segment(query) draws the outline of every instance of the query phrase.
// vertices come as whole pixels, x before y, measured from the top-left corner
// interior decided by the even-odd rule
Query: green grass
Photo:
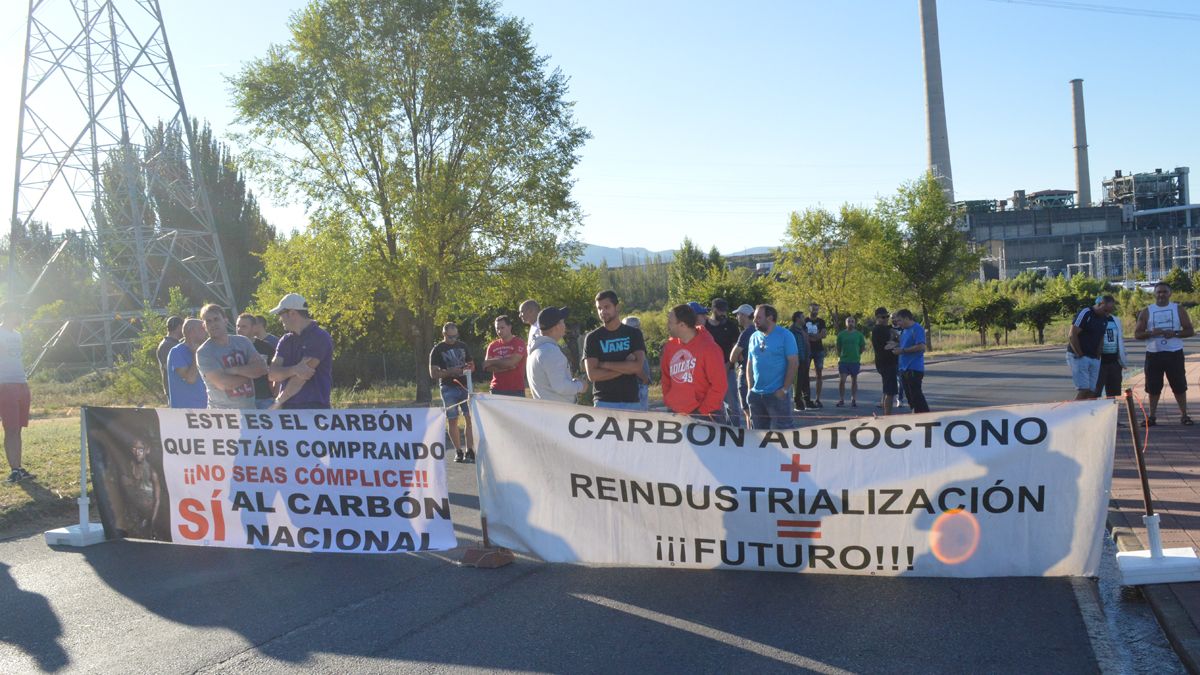
[[[80,441],[80,425],[78,416],[61,418],[33,420],[23,433],[23,465],[37,477],[14,485],[0,482],[0,538],[73,523],[77,520],[77,499],[80,493],[79,449]]]

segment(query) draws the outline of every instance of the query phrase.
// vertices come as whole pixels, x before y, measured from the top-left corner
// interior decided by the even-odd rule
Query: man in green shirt
[[[839,354],[839,400],[836,406],[841,407],[845,405],[845,386],[847,377],[851,378],[851,407],[857,407],[857,379],[861,366],[861,356],[866,348],[865,336],[856,327],[856,320],[852,317],[848,317],[845,321],[845,330],[838,333],[836,340],[837,349]]]

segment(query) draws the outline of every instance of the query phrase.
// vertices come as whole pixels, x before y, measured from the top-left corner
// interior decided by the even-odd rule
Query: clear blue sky
[[[835,208],[843,202],[868,204],[924,171],[926,155],[920,34],[916,0],[865,0],[762,2],[505,0],[502,11],[526,19],[539,50],[569,77],[578,120],[594,134],[582,151],[575,194],[586,215],[580,235],[587,242],[609,246],[675,248],[685,234],[704,247],[716,245],[726,252],[778,243],[791,211],[818,205]],[[1188,165],[1200,173],[1200,51],[1195,48],[1200,22],[984,0],[941,0],[939,11],[946,103],[957,199],[1006,197],[1015,189],[1074,188],[1070,79],[1084,78],[1093,197],[1101,197],[1100,181],[1118,169],[1134,172]],[[298,0],[259,2],[162,0],[163,11],[189,111],[224,132],[233,121],[225,77],[287,36],[286,18],[305,3]],[[0,8],[0,190],[6,215],[10,205],[26,3],[11,0]],[[1171,12],[1200,19],[1200,3],[1193,0],[1056,0],[1050,4]],[[306,222],[300,207],[273,203],[263,196],[266,214],[283,231]],[[1200,192],[1200,176],[1194,176],[1193,193]]]

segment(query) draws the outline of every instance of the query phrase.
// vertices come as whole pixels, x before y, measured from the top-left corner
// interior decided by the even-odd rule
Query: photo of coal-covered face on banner
[[[163,476],[163,456],[158,415],[152,409],[107,409],[95,408],[86,410],[88,442],[92,480],[106,537],[171,541],[170,514],[170,500]]]
[[[262,411],[258,410],[124,409],[84,408],[84,415],[96,497],[107,538],[149,539],[183,545],[270,549],[302,552],[395,553],[451,549],[456,546],[445,474],[444,412],[440,409]]]

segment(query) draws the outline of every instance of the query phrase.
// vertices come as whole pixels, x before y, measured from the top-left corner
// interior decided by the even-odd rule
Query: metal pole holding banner
[[[1200,562],[1193,548],[1162,549],[1159,515],[1154,512],[1145,463],[1143,441],[1138,431],[1132,389],[1125,389],[1125,396],[1128,422],[1133,440],[1134,452],[1142,489],[1145,511],[1143,522],[1146,526],[1150,549],[1117,553],[1116,557],[1123,585],[1140,585],[1156,583],[1174,583],[1200,580]]]
[[[491,544],[488,533],[487,515],[481,498],[479,507],[481,523],[482,547],[467,547],[459,564],[472,567],[490,569],[506,566],[514,562],[515,556],[511,550],[501,547],[495,547]],[[476,428],[476,469],[477,485],[482,484],[482,467],[484,455],[480,450],[481,430]],[[466,372],[468,391],[468,398],[465,404],[469,406],[473,391],[471,370]]]
[[[82,547],[102,542],[105,538],[103,528],[99,523],[90,523],[88,489],[88,473],[87,426],[86,408],[80,408],[81,443],[80,448],[80,496],[77,501],[79,506],[79,524],[46,531],[44,537],[47,545]]]

